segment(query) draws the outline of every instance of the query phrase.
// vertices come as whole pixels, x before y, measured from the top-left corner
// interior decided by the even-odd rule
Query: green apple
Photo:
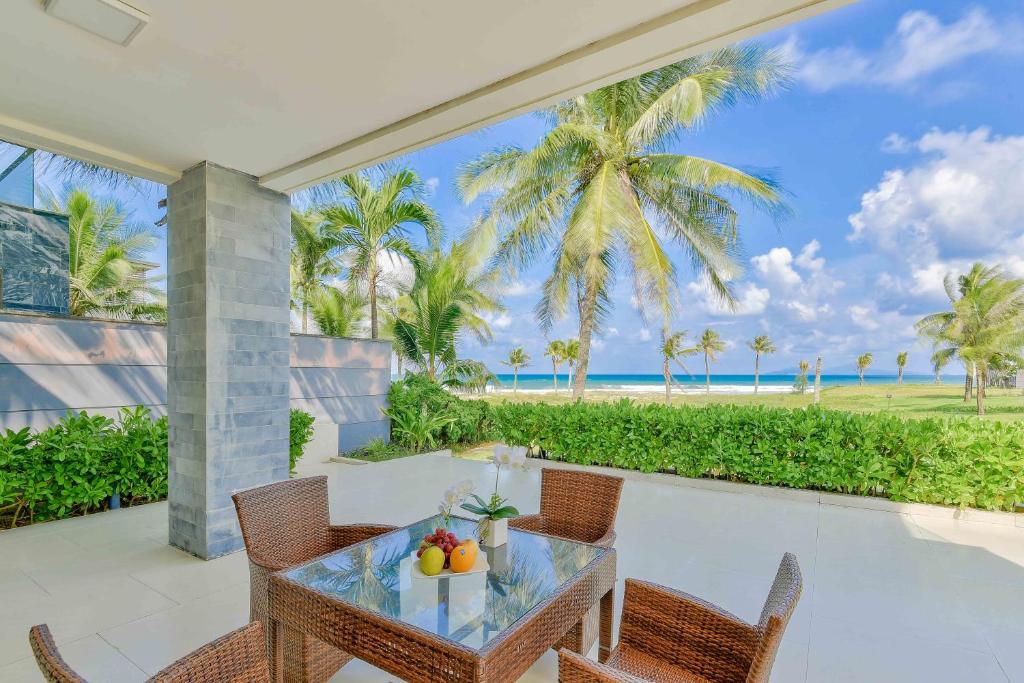
[[[429,576],[434,576],[440,573],[442,570],[446,559],[444,551],[439,546],[431,546],[424,551],[420,558],[420,569],[423,574]]]

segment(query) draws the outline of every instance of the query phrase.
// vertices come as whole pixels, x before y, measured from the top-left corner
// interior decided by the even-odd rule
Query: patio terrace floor
[[[805,590],[785,638],[774,670],[774,681],[1024,681],[1024,532],[1009,516],[977,515],[982,521],[960,521],[944,510],[915,507],[911,514],[843,506],[841,498],[796,492],[718,490],[660,476],[630,475],[625,485],[617,526],[620,607],[622,577],[639,577],[672,586],[708,599],[750,621],[755,621],[783,551],[795,552],[805,575]],[[248,574],[244,551],[206,563],[166,545],[166,504],[156,504],[0,532],[0,682],[41,681],[26,640],[28,627],[47,621],[68,661],[92,682],[140,681],[185,653],[248,620]],[[470,477],[484,490],[493,483],[493,470],[488,464],[438,456],[421,456],[365,466],[304,463],[299,474],[330,474],[332,518],[337,522],[366,521],[408,523],[434,513],[441,492],[451,483]],[[527,471],[502,473],[502,491],[526,513],[538,509],[540,473],[533,462]],[[356,660],[343,668],[334,681],[385,681],[393,678]],[[550,651],[524,676],[523,681],[556,681],[557,657]]]

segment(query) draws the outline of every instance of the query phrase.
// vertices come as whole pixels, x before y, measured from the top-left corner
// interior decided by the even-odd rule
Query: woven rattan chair
[[[542,473],[540,514],[520,516],[509,521],[510,527],[552,535],[611,548],[615,539],[614,526],[623,482],[622,478],[578,470],[545,468]]]
[[[376,524],[330,525],[327,476],[319,476],[283,481],[239,492],[233,496],[249,561],[251,582],[250,603],[251,620],[262,622],[266,633],[267,657],[270,657],[273,636],[269,627],[269,578],[272,573],[295,566],[322,555],[390,531],[396,527]],[[350,660],[351,656],[314,638],[284,630],[284,680],[288,683],[321,683],[327,680]]]
[[[546,468],[542,470],[540,514],[520,516],[509,521],[510,527],[547,534],[611,548],[616,538],[614,526],[623,484],[623,478],[578,470]],[[578,652],[587,652],[598,638],[600,610],[595,606],[579,624],[557,643],[554,649],[568,648]]]
[[[267,683],[271,680],[265,650],[262,624],[254,622],[213,641],[167,667],[148,680],[151,683]],[[30,643],[43,676],[50,683],[88,683],[67,665],[57,649],[48,627],[44,624],[31,627],[29,635]]]
[[[750,625],[731,614],[692,596],[650,583],[627,579],[618,647],[613,650],[604,664],[599,664],[567,650],[559,651],[559,680],[564,683],[620,682],[639,683],[643,681],[662,683],[767,683],[785,629],[798,600],[802,586],[801,573],[794,554],[785,553],[757,625]]]

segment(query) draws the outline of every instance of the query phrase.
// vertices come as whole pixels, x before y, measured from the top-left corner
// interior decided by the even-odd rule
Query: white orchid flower
[[[474,485],[472,481],[467,479],[457,484],[456,489],[460,495],[464,497],[469,495],[474,490]]]

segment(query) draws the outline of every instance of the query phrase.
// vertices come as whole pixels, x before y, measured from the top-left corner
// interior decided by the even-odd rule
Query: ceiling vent
[[[126,47],[149,21],[149,15],[120,0],[44,0],[43,7],[48,14],[70,23],[89,32]]]

